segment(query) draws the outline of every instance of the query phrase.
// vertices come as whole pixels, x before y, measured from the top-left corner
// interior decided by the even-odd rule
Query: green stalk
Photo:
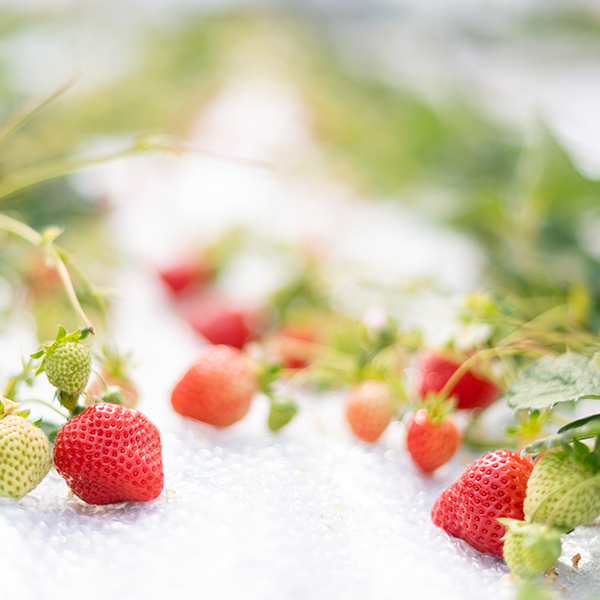
[[[80,304],[76,294],[69,274],[60,252],[55,247],[52,239],[48,239],[23,223],[5,215],[0,214],[0,228],[6,231],[14,234],[26,241],[38,247],[46,247],[49,255],[55,267],[70,301],[75,311],[82,319],[90,333],[94,334],[94,327],[83,310]]]
[[[31,402],[43,405],[51,409],[57,413],[66,420],[68,420],[69,416],[65,414],[52,404],[40,399],[31,398],[33,399],[28,399],[24,401],[24,403]]]
[[[3,177],[0,181],[0,200],[40,183],[63,176],[88,168],[100,165],[110,161],[138,154],[141,149],[137,144],[125,150],[92,158],[68,159],[59,159],[42,163],[25,168]]]
[[[3,142],[25,124],[39,114],[46,108],[74,87],[81,78],[78,76],[49,97],[38,104],[16,113],[3,124],[0,128],[0,143]]]

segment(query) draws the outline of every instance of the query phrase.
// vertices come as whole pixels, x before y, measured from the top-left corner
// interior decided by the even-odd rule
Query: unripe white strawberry
[[[512,519],[501,518],[497,520],[508,527],[504,536],[503,555],[506,563],[514,574],[525,579],[529,579],[550,569],[561,555],[561,532],[554,528],[534,523]]]
[[[10,415],[0,420],[0,496],[19,499],[32,490],[41,482],[50,470],[52,463],[48,438],[40,429],[20,416]]]
[[[91,372],[91,367],[92,359],[89,349],[84,345],[78,342],[62,342],[48,353],[45,359],[45,370],[49,382],[58,389],[69,394],[77,394],[83,391],[88,382]]]
[[[579,526],[592,523],[600,514],[600,481],[597,477],[594,469],[583,461],[577,459],[574,453],[562,450],[543,454],[536,463],[528,482],[524,509],[525,519],[542,525],[550,518],[550,524],[564,532],[568,532]]]

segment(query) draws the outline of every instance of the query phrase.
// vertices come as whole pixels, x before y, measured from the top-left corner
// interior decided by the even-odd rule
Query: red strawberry
[[[471,369],[465,373],[448,393],[448,397],[457,397],[457,408],[465,409],[484,408],[496,400],[500,396],[500,391],[497,385],[481,374]],[[421,357],[419,368],[421,379],[419,393],[423,398],[432,392],[440,392],[453,374],[459,367],[461,363],[448,356],[429,351]]]
[[[525,499],[527,482],[534,466],[528,459],[515,452],[508,450],[498,450],[487,454],[470,465],[462,476],[436,500],[431,513],[434,524],[442,528],[450,534],[466,541],[479,551],[502,557],[504,535],[507,527],[496,520],[499,518],[509,518],[524,521],[523,504]]]
[[[164,480],[162,464],[160,433],[155,425],[141,412],[113,404],[97,403],[68,421],[59,431],[55,440],[53,455],[55,468],[65,480],[75,495],[90,504],[106,504],[127,501],[148,501],[158,497],[163,488]]]
[[[195,261],[189,260],[172,264],[163,268],[159,268],[158,273],[160,278],[170,292],[176,297],[183,295],[185,293],[202,288],[213,276],[213,271],[206,261],[199,260]]]
[[[173,390],[171,398],[172,406],[177,413],[220,427],[229,426],[244,417],[248,411],[253,397],[259,388],[254,365],[236,349],[225,345],[205,347],[196,361],[177,384]]]
[[[408,424],[406,441],[408,450],[414,462],[426,473],[431,473],[451,459],[460,445],[461,437],[453,421],[448,417],[440,419],[432,418],[426,408],[417,411]]]
[[[352,389],[347,399],[346,412],[347,419],[355,435],[364,441],[373,442],[377,440],[388,426],[395,413],[395,402],[387,385],[381,381],[367,380]]]
[[[193,329],[204,337],[213,345],[226,345],[241,349],[256,336],[255,316],[249,312],[233,306],[227,299],[211,294],[205,294],[189,301],[180,307],[183,316]]]

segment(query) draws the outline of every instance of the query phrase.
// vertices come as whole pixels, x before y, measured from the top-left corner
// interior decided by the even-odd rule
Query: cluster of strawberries
[[[93,379],[85,393],[90,406],[80,406],[78,401],[88,385],[92,369],[92,357],[89,349],[82,341],[89,331],[83,330],[67,335],[64,329],[60,327],[56,340],[32,356],[37,359],[42,358],[37,373],[45,371],[49,382],[55,387],[57,400],[69,413],[67,422],[50,436],[54,440],[52,452],[49,439],[44,432],[33,423],[26,420],[27,411],[20,412],[19,403],[4,398],[0,406],[0,495],[18,500],[33,489],[45,478],[53,464],[75,495],[89,503],[100,505],[125,501],[146,501],[159,497],[164,485],[161,442],[159,430],[143,413],[131,407],[136,401],[135,387],[122,370],[122,362],[109,352],[97,378]]]
[[[84,342],[88,328],[69,334],[61,327],[55,340],[31,356],[39,362],[36,375],[43,372],[56,390],[56,400],[68,412],[66,423],[49,437],[21,411],[18,403],[5,397],[0,403],[0,495],[19,499],[36,487],[54,466],[76,496],[91,504],[152,500],[159,496],[164,486],[160,432],[144,414],[135,409],[137,394],[122,358],[107,349],[98,375],[92,378],[92,355]],[[433,523],[482,552],[503,558],[515,574],[528,580],[551,568],[560,556],[562,537],[577,527],[591,523],[600,516],[600,443],[593,449],[574,438],[532,460],[529,455],[506,449],[493,451],[476,460],[436,501],[431,514]],[[245,417],[258,390],[271,397],[270,428],[275,431],[288,424],[298,409],[293,401],[276,397],[271,387],[281,376],[282,364],[258,364],[244,349],[252,336],[229,337],[223,332],[240,330],[216,328],[220,335],[211,339],[211,331],[202,333],[208,342],[172,390],[171,405],[178,414],[218,427],[228,427]],[[414,463],[426,475],[450,461],[461,444],[461,435],[453,417],[458,410],[476,414],[500,397],[500,387],[486,372],[450,354],[429,350],[418,353],[419,385],[411,394],[414,411],[406,413],[406,448]],[[364,368],[362,377],[352,383],[346,397],[345,414],[352,433],[366,442],[375,442],[399,413],[399,402],[388,379]],[[316,355],[310,351],[314,341],[298,338],[302,353],[278,354],[286,371],[309,370]],[[175,293],[190,287],[171,275],[161,274]],[[202,278],[192,285],[202,287]]]
[[[580,526],[590,524],[600,516],[600,476],[598,470],[598,446],[593,451],[579,441],[558,450],[543,453],[533,464],[529,458],[510,450],[499,450],[488,453],[470,465],[460,478],[437,499],[432,510],[432,521],[451,535],[464,540],[481,552],[504,558],[511,571],[521,578],[530,579],[552,568],[561,554],[561,537]]]

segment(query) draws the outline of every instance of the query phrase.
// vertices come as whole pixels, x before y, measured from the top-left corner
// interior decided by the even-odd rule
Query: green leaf
[[[268,427],[274,432],[278,431],[290,422],[298,411],[298,408],[295,402],[291,399],[278,399],[271,399],[271,406],[268,421]]]
[[[557,433],[562,433],[567,431],[571,429],[578,428],[590,422],[600,420],[600,414],[595,414],[571,422],[558,429]]]
[[[600,370],[595,359],[576,353],[566,353],[555,357],[546,356],[540,359],[518,380],[511,385],[506,395],[508,405],[519,410],[527,410],[547,408],[559,402],[576,401],[582,399],[600,399]]]
[[[45,349],[42,349],[30,355],[31,358],[36,359],[41,358],[45,353]]]

